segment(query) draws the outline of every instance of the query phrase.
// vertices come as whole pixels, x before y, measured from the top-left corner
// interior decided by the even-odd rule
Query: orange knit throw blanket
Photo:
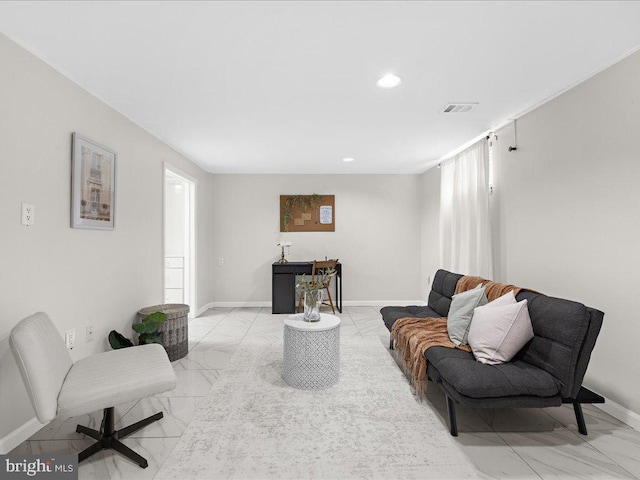
[[[511,285],[490,281],[476,276],[464,276],[458,280],[454,294],[458,294],[465,291],[475,288],[482,283],[485,288],[485,293],[489,302],[490,302],[506,294],[512,289],[515,297],[522,290],[522,288]]]
[[[398,319],[393,325],[391,332],[391,338],[400,354],[402,359],[405,372],[408,376],[418,398],[423,399],[425,394],[427,361],[424,355],[425,351],[434,346],[440,346],[448,348],[456,348],[470,353],[471,349],[468,345],[457,345],[452,342],[449,337],[446,318],[418,318],[408,317]],[[485,292],[490,302],[512,290],[516,296],[522,289],[514,286],[490,281],[480,277],[464,276],[457,282],[455,294],[471,289],[482,283],[485,287]]]
[[[457,345],[452,342],[449,337],[446,318],[399,318],[392,326],[391,337],[402,358],[404,370],[408,376],[418,398],[423,399],[427,382],[426,375],[427,362],[424,353],[429,348],[435,346],[443,346],[449,348],[457,348],[468,352],[472,349],[467,345]]]

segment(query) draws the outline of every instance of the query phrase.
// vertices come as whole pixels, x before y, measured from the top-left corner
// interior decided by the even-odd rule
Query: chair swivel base
[[[76,432],[84,434],[97,440],[96,442],[78,454],[78,461],[81,462],[92,455],[104,449],[112,449],[137,463],[142,468],[147,468],[148,464],[147,460],[121,442],[119,440],[162,418],[163,414],[162,411],[151,416],[119,430],[115,430],[114,425],[114,407],[105,408],[100,432],[82,425],[77,425]]]

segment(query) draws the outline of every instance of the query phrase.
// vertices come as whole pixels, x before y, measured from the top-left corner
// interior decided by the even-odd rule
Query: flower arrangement
[[[322,290],[329,282],[331,277],[336,274],[336,269],[327,269],[318,274],[315,275],[315,281],[312,276],[311,280],[307,280],[306,276],[307,275],[303,274],[300,281],[296,284],[296,288],[300,289],[306,293],[313,293]]]
[[[320,321],[320,316],[319,309],[323,299],[323,289],[329,284],[330,278],[336,274],[336,269],[324,269],[309,280],[303,273],[301,280],[296,285],[304,294],[304,319],[307,321]]]

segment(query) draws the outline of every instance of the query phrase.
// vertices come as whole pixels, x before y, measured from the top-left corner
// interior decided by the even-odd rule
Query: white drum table
[[[321,319],[316,322],[307,322],[303,320],[303,313],[291,316],[284,320],[284,351],[283,378],[288,385],[297,389],[310,390],[318,390],[330,387],[338,382],[340,367],[340,319],[334,315],[326,314],[321,314]]]

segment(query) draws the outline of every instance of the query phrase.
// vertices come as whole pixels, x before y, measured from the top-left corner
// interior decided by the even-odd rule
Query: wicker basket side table
[[[162,343],[168,355],[170,361],[175,361],[187,355],[188,351],[188,315],[190,307],[184,304],[164,304],[147,307],[139,310],[138,315],[140,322],[149,315],[155,312],[164,312],[167,316],[167,320],[159,325],[158,331],[162,333]]]

